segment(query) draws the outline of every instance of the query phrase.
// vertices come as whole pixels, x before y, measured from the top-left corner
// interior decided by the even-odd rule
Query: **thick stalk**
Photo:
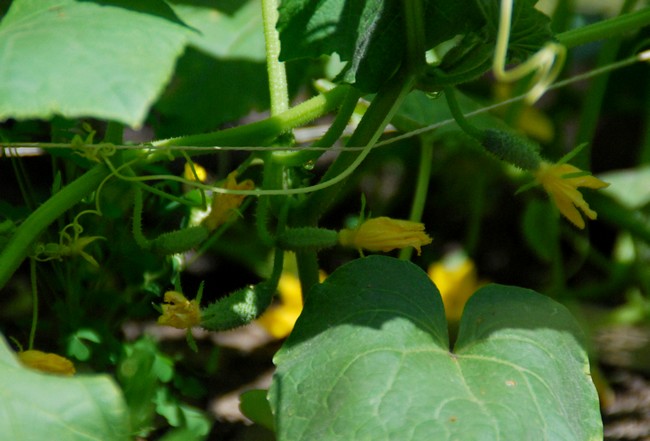
[[[424,44],[425,40],[424,9],[422,0],[408,0],[403,2],[405,19],[405,23],[407,38],[407,63],[411,72],[416,73],[425,67],[425,48]]]
[[[155,147],[180,146],[229,146],[266,145],[282,134],[307,123],[337,108],[347,95],[350,86],[341,85],[325,93],[312,98],[281,113],[253,123],[233,128],[204,134],[192,135],[156,141],[151,144]],[[160,152],[167,157],[168,152]]]
[[[338,111],[334,120],[327,131],[324,136],[314,142],[310,147],[331,147],[340,138],[346,127],[357,105],[361,93],[356,88],[350,88]],[[323,151],[305,149],[296,151],[278,151],[272,153],[273,159],[276,163],[290,166],[300,166],[316,159],[322,155]]]
[[[262,0],[262,12],[264,33],[266,49],[267,72],[269,83],[271,115],[276,115],[286,111],[289,107],[289,98],[286,72],[284,63],[279,61],[280,51],[280,44],[279,35],[276,29],[276,25],[279,16],[278,11],[278,0]]]
[[[33,245],[41,233],[53,222],[84,197],[96,189],[99,184],[110,174],[107,167],[103,165],[97,165],[55,194],[39,207],[22,223],[0,255],[0,289],[4,287],[7,282],[22,262],[30,254]]]

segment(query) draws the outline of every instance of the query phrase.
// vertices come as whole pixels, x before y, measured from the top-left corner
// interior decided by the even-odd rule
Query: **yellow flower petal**
[[[208,229],[213,230],[233,219],[237,212],[236,211],[243,201],[246,195],[225,194],[219,193],[214,195],[210,213],[202,222]],[[223,188],[235,190],[252,190],[255,186],[253,181],[249,179],[245,180],[240,183],[236,181],[237,172],[233,171],[227,177]]]
[[[284,272],[281,276],[278,285],[278,290],[281,303],[271,307],[260,317],[255,321],[260,325],[276,339],[281,339],[287,337],[291,332],[303,309],[302,292],[299,279],[293,274],[289,272]],[[320,272],[320,278],[321,282],[326,278],[325,272]]]
[[[460,320],[465,305],[467,301],[482,284],[478,280],[475,266],[471,259],[468,259],[463,253],[456,253],[446,257],[441,261],[431,264],[428,269],[428,274],[439,290],[444,304],[446,317],[451,322],[456,322]]]
[[[339,232],[339,241],[341,245],[355,248],[359,250],[364,249],[371,251],[377,251],[386,252],[411,246],[417,250],[419,256],[421,253],[421,247],[432,242],[432,240],[425,232],[424,224],[410,221],[394,219],[387,217],[370,218],[354,229],[344,229]]]
[[[186,162],[184,167],[184,171],[183,175],[185,179],[192,181],[196,181],[197,176],[200,182],[205,182],[207,178],[207,172],[205,168],[198,164],[194,162],[194,170],[196,173],[196,177],[195,176],[189,163],[190,162]]]
[[[76,371],[72,362],[66,358],[53,353],[47,353],[37,350],[27,350],[18,353],[18,358],[22,364],[33,369],[48,373],[70,376],[74,375]]]
[[[291,332],[302,310],[302,293],[299,279],[294,275],[290,273],[283,273],[280,278],[278,285],[279,296],[282,303],[278,305],[270,307],[261,317],[257,319],[257,323],[263,327],[275,338],[279,339],[287,337]]]
[[[592,220],[596,219],[597,213],[590,208],[577,188],[582,187],[594,189],[606,188],[609,184],[602,181],[592,175],[572,176],[583,172],[576,167],[569,164],[551,164],[544,161],[535,174],[536,180],[542,185],[560,211],[560,213],[580,229],[585,228],[585,223],[580,213],[581,210],[587,218]]]
[[[161,305],[163,313],[158,319],[157,323],[161,325],[165,325],[181,329],[187,329],[200,324],[201,318],[200,307],[196,300],[188,301],[183,294],[175,291],[167,291],[164,296],[164,304]]]

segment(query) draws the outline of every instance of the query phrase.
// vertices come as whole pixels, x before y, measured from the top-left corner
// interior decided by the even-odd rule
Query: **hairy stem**
[[[289,98],[286,72],[284,63],[279,61],[280,51],[280,42],[278,33],[275,27],[279,17],[278,10],[278,0],[262,0],[262,12],[264,33],[266,49],[267,72],[269,83],[271,115],[276,115],[286,111],[289,107]]]

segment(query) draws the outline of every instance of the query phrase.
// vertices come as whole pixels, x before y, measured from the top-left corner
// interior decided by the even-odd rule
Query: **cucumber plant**
[[[28,299],[30,316],[7,314],[6,338],[29,331],[30,349],[40,341],[83,366],[74,379],[43,375],[23,368],[4,341],[0,346],[3,386],[14,398],[3,399],[0,430],[25,440],[55,434],[56,439],[134,439],[160,436],[219,439],[218,430],[206,413],[188,403],[201,394],[189,386],[183,359],[173,358],[147,336],[127,343],[121,333],[129,323],[151,320],[184,329],[197,358],[208,350],[191,336],[195,325],[216,332],[248,325],[267,311],[294,254],[305,310],[274,359],[276,370],[268,394],[246,394],[244,407],[280,440],[420,439],[593,440],[603,438],[598,396],[590,375],[586,336],[562,302],[580,296],[568,281],[581,273],[576,259],[600,261],[603,268],[625,264],[585,250],[589,222],[600,216],[618,232],[646,247],[650,234],[631,207],[617,206],[620,192],[596,193],[609,183],[589,173],[596,119],[607,94],[603,77],[640,68],[649,57],[642,29],[650,24],[650,9],[641,1],[625,0],[620,14],[580,27],[571,27],[582,14],[571,1],[542,12],[533,0],[378,0],[253,0],[205,4],[168,0],[13,0],[0,20],[0,142],[5,166],[10,164],[22,203],[4,196],[0,233],[0,287],[6,302]],[[532,260],[517,270],[531,279],[484,286],[468,302],[459,324],[447,323],[441,294],[422,269],[450,243],[461,243],[467,253],[480,258],[482,247],[499,247],[483,229],[496,216],[507,241],[513,241],[511,212],[523,211],[522,231]],[[597,85],[579,113],[577,140],[542,140],[523,121],[545,93],[561,102],[574,83],[591,78]],[[180,279],[188,278],[194,261],[209,256],[246,268],[248,272],[203,274],[196,299],[180,290]],[[30,160],[19,156],[24,147],[37,147],[50,159],[54,177],[47,194],[42,191]],[[604,41],[597,68],[575,78],[565,66],[580,59],[587,44]],[[612,269],[610,288],[644,283],[646,273],[615,279]],[[359,186],[367,192],[372,214],[348,208],[357,201]],[[510,97],[492,106],[485,104],[499,87]],[[393,186],[382,183],[382,168],[397,164],[398,172],[388,173]],[[46,401],[52,423],[37,419]],[[638,161],[650,160],[648,135]],[[461,235],[449,222],[462,222],[467,231]],[[332,274],[323,282],[318,273],[324,265]],[[249,122],[253,109],[270,112]],[[397,257],[364,255],[398,250]],[[535,187],[518,198],[500,196]],[[22,274],[28,273],[30,289],[23,288]],[[545,285],[536,277],[544,266]],[[562,246],[573,246],[570,260]]]

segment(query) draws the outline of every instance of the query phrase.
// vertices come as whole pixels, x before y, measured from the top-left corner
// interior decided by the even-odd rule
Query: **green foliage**
[[[242,2],[234,13],[221,6],[212,4],[204,6],[181,4],[174,5],[174,11],[187,23],[198,31],[189,36],[190,47],[178,61],[174,78],[167,91],[157,103],[155,108],[160,114],[160,121],[156,124],[159,137],[175,136],[191,133],[198,133],[219,128],[220,124],[232,121],[247,114],[252,109],[264,110],[269,106],[268,82],[266,76],[264,40],[261,26],[260,1]]]
[[[36,118],[47,119],[57,115],[73,118],[91,116],[137,126],[142,124],[150,107],[172,74],[175,60],[182,53],[191,31],[184,27],[153,15],[136,13],[120,8],[70,0],[15,0],[0,24],[0,54],[4,68],[0,72],[0,94],[4,97],[0,105],[0,118]]]
[[[249,433],[281,440],[378,439],[534,439],[591,441],[602,436],[601,418],[579,327],[558,300],[570,302],[580,314],[587,300],[609,310],[588,323],[595,331],[605,323],[650,323],[649,204],[647,160],[650,156],[650,135],[639,141],[639,126],[650,121],[642,90],[648,86],[645,65],[626,55],[645,45],[640,28],[650,24],[648,8],[554,35],[588,19],[578,2],[561,2],[551,19],[535,8],[535,0],[514,0],[505,71],[526,67],[529,76],[514,84],[496,84],[491,74],[495,52],[505,54],[499,0],[214,0],[17,0],[0,8],[0,175],[9,180],[0,198],[0,328],[6,336],[75,360],[78,376],[64,378],[24,369],[4,343],[0,346],[1,434],[16,439],[117,439],[206,440],[247,436],[242,425],[208,413],[217,395],[250,388],[250,380],[271,368],[271,355],[290,331],[305,302],[304,311],[275,359],[278,368],[270,391],[250,391],[241,396],[241,411],[259,426]],[[364,194],[362,216],[411,221],[435,240],[414,257],[402,248],[399,258],[365,257],[337,245],[339,230],[358,217],[360,194]],[[549,39],[575,46],[606,38],[602,57],[583,49],[567,51],[567,70],[547,59],[564,52],[536,53]],[[565,81],[534,108],[521,98],[531,84],[545,86],[549,73],[559,71]],[[584,98],[570,72],[586,70],[589,77],[616,70],[606,87],[606,75]],[[582,164],[568,174],[537,173],[541,158]],[[575,206],[591,219],[581,232],[561,219]],[[253,352],[222,350],[223,337],[265,346]],[[206,208],[225,213],[226,221],[209,233],[203,226]],[[604,185],[585,168],[591,162],[594,171],[624,169],[597,176],[613,185],[601,192],[577,189]],[[253,325],[213,339],[191,328],[196,325],[213,332],[242,327],[268,313]],[[393,243],[413,247],[423,239],[396,236]],[[459,311],[474,291],[460,323],[443,309]],[[625,125],[595,131],[597,120]],[[181,286],[198,293],[193,300],[182,296]],[[486,279],[502,283],[477,289]],[[382,241],[369,230],[367,243]],[[160,329],[161,322],[183,329]],[[37,157],[25,156],[35,146]]]
[[[267,397],[267,392],[269,391],[256,389],[244,392],[240,397],[240,407],[243,414],[256,423],[270,430],[274,431],[274,423],[273,416]]]
[[[173,363],[157,351],[155,344],[151,340],[143,339],[125,348],[126,355],[118,364],[117,377],[122,387],[125,399],[128,405],[133,429],[136,433],[147,433],[153,426],[153,419],[155,415],[155,407],[154,398],[162,382],[169,382],[173,375]]]
[[[563,306],[535,292],[515,287],[490,285],[480,290],[466,306],[456,344],[450,351],[443,305],[436,288],[422,271],[411,264],[384,257],[371,256],[340,267],[321,285],[314,288],[294,331],[276,357],[277,371],[270,393],[279,439],[304,440],[394,439],[419,440],[423,439],[594,440],[602,437],[597,396],[589,375],[588,362],[580,329]]]
[[[394,54],[402,54],[406,41],[405,23],[400,1],[363,1],[349,2],[341,0],[329,0],[321,2],[311,2],[307,0],[282,1],[278,26],[282,42],[281,58],[285,60],[326,55],[336,52],[342,60],[348,63],[339,78],[356,86],[364,92],[374,92],[395,73],[403,60]],[[472,0],[449,2],[426,2],[425,23],[433,25],[427,26],[425,49],[431,48],[442,42],[476,27],[481,23],[481,17]]]
[[[510,35],[509,52],[514,60],[523,60],[530,54],[534,52],[554,37],[550,28],[550,18],[535,8],[537,0],[521,0],[513,3],[512,20]],[[500,1],[492,0],[476,0],[477,5],[488,24],[483,31],[486,32],[485,38],[491,40],[496,37],[497,28],[496,24],[499,18],[499,9]]]
[[[0,431],[6,436],[16,440],[55,439],[77,441],[102,439],[119,441],[131,439],[128,412],[119,388],[108,375],[81,376],[76,378],[64,377],[36,372],[21,365],[6,343],[4,338],[0,338],[0,388],[2,396],[1,403]]]

